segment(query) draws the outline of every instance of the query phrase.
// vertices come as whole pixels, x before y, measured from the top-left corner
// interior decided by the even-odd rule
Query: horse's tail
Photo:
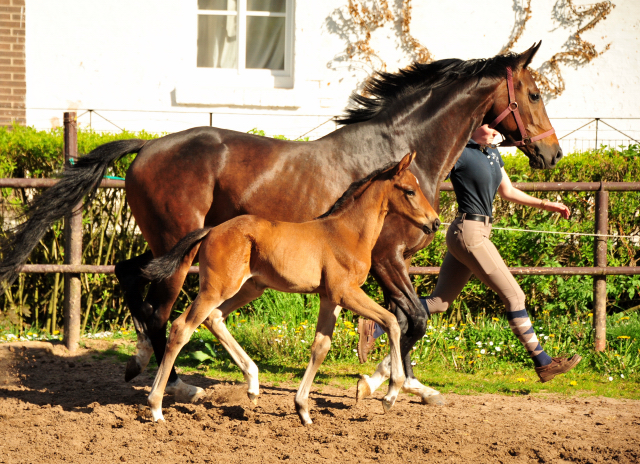
[[[208,235],[212,227],[206,227],[191,232],[181,239],[169,252],[162,256],[151,261],[142,271],[142,276],[152,281],[160,281],[169,278],[175,273],[187,254]]]
[[[3,259],[0,263],[0,296],[10,286],[18,275],[18,269],[26,260],[31,252],[54,222],[66,215],[70,214],[75,206],[80,203],[85,195],[94,193],[105,174],[107,167],[112,163],[125,155],[138,152],[147,141],[138,139],[130,139],[111,142],[100,146],[88,154],[77,159],[76,163],[66,169],[61,180],[38,196],[32,203],[25,214],[28,220],[15,228],[11,237],[1,245]]]

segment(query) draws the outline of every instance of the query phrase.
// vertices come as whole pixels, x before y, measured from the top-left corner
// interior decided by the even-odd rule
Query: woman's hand
[[[570,211],[568,207],[562,203],[556,202],[550,202],[546,200],[543,200],[540,205],[540,208],[550,212],[559,213],[564,219],[568,219],[570,215]]]

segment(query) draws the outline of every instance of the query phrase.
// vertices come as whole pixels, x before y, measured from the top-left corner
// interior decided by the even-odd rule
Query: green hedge
[[[122,190],[100,189],[99,193],[84,215],[83,262],[90,264],[113,264],[146,251],[146,244],[135,227]],[[532,171],[524,155],[505,156],[505,167],[513,182],[578,181],[634,181],[640,178],[640,147],[633,146],[623,150],[605,148],[565,157],[554,170]],[[0,177],[55,177],[63,168],[63,130],[40,131],[27,127],[0,128]],[[504,231],[494,231],[493,240],[509,266],[591,266],[593,262],[593,237],[585,237]],[[10,291],[0,298],[0,326],[36,327],[52,331],[61,324],[63,289],[61,275],[22,274]],[[539,198],[560,199],[571,208],[572,216],[566,221],[555,215],[497,200],[494,226],[580,233],[594,233],[594,193],[559,192],[536,194]],[[592,297],[592,277],[523,276],[518,278],[527,296],[529,308],[533,311],[554,309],[569,313],[589,311]],[[82,275],[83,326],[92,331],[117,327],[130,322],[115,276]],[[636,192],[610,192],[609,233],[623,235],[637,234],[640,229],[638,196]],[[473,279],[454,304],[449,317],[461,320],[465,314],[498,314],[504,307],[495,294]],[[607,278],[608,306],[611,311],[625,310],[639,305],[640,278],[633,276],[612,276]],[[31,263],[60,263],[63,256],[62,223],[57,223],[29,258]],[[1,189],[3,235],[22,210],[24,202],[36,193],[31,189]],[[626,238],[608,241],[608,263],[612,266],[634,266],[639,257],[637,244]],[[78,133],[79,153],[85,153],[106,142],[119,139],[159,137],[155,134],[124,132],[110,135],[80,129]],[[414,266],[439,266],[445,253],[444,236],[441,232],[431,245],[416,255]],[[444,192],[441,199],[441,216],[444,222],[450,222],[455,212],[454,194]],[[197,276],[190,276],[176,307],[182,308],[197,294]],[[414,281],[419,294],[429,294],[435,283],[435,277],[415,276]],[[119,160],[107,174],[123,177],[135,154]],[[381,291],[369,280],[366,288],[375,299],[381,299]]]

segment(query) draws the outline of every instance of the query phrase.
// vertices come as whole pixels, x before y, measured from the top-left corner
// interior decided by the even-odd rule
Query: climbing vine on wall
[[[597,51],[595,45],[582,38],[582,33],[593,28],[599,22],[605,19],[615,6],[611,1],[604,1],[590,5],[578,6],[574,5],[573,0],[559,0],[554,7],[554,15],[561,24],[569,26],[578,24],[579,29],[572,34],[564,45],[566,51],[556,53],[537,70],[530,70],[540,90],[548,96],[559,96],[565,89],[565,83],[559,64],[567,64],[584,65],[599,56],[610,48],[610,44],[606,45],[602,51]],[[524,16],[516,27],[514,35],[501,52],[501,54],[511,50],[524,31],[526,24],[531,17],[531,0],[526,0],[526,6],[522,9]],[[586,20],[586,24],[582,25]]]
[[[582,38],[582,34],[606,18],[615,6],[611,1],[602,1],[591,5],[577,6],[570,0],[558,0],[554,6],[553,15],[560,24],[567,27],[578,26],[576,32],[572,33],[563,46],[564,50],[556,53],[536,70],[531,70],[539,88],[548,97],[559,96],[565,89],[565,82],[562,76],[560,64],[585,65],[609,49],[610,43],[599,52],[594,45]],[[428,63],[434,60],[434,56],[427,48],[411,35],[410,30],[412,7],[411,0],[403,0],[395,14],[390,7],[388,0],[348,0],[348,11],[352,34],[358,39],[350,41],[347,50],[348,59],[359,59],[367,63],[376,71],[386,71],[386,64],[371,46],[371,35],[373,31],[389,23],[398,23],[401,45],[405,52],[416,62]],[[499,53],[511,52],[522,35],[532,15],[531,0],[524,0],[523,6],[516,4],[516,20],[510,39]]]
[[[349,44],[347,48],[347,54],[350,59],[359,58],[368,63],[374,69],[380,71],[386,71],[386,64],[377,54],[371,46],[371,34],[374,30],[383,26],[388,23],[400,21],[400,39],[403,47],[415,61],[422,63],[433,61],[433,54],[410,34],[411,10],[412,12],[411,0],[403,0],[400,10],[394,15],[387,0],[376,0],[365,2],[361,0],[348,0],[348,11],[351,17],[354,32],[359,39]]]

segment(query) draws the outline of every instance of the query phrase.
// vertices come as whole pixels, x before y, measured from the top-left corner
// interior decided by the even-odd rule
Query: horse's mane
[[[352,197],[366,184],[372,181],[378,176],[398,164],[398,162],[390,162],[381,168],[372,172],[365,177],[352,183],[336,202],[331,206],[327,212],[316,218],[319,219],[327,217],[339,211],[346,202]]]
[[[353,93],[350,98],[349,107],[345,110],[345,114],[335,118],[336,123],[347,125],[369,120],[381,113],[400,98],[420,91],[431,90],[444,87],[460,79],[475,77],[481,78],[488,77],[504,77],[506,66],[516,67],[519,55],[512,52],[486,59],[474,59],[470,60],[450,59],[439,60],[428,64],[415,63],[395,73],[379,72],[375,74],[367,81],[361,94]]]

